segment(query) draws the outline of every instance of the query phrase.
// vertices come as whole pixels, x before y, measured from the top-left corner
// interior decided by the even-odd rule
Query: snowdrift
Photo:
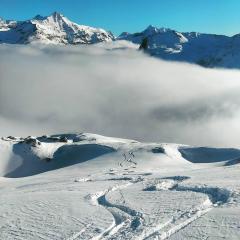
[[[239,149],[229,148],[220,148],[200,147],[181,147],[183,148],[179,148],[179,150],[183,158],[193,163],[212,163],[217,162],[228,161],[239,157],[240,155],[240,151]]]
[[[152,167],[157,166],[163,169],[179,168],[196,164],[205,163],[214,163],[223,162],[224,165],[233,165],[239,163],[240,150],[236,149],[226,148],[192,147],[174,144],[141,143],[133,140],[122,139],[106,137],[98,135],[85,133],[86,134],[66,134],[50,136],[34,137],[21,138],[9,137],[0,139],[0,151],[1,157],[0,172],[0,176],[12,178],[23,177],[29,176],[82,163],[90,160],[94,160],[106,155],[116,164],[123,168],[126,164],[134,166],[139,165],[147,167],[150,162]],[[101,161],[107,161],[105,156]]]
[[[0,170],[1,176],[10,177],[22,177],[29,176],[48,171],[73,165],[79,163],[81,163],[108,153],[116,151],[113,148],[99,144],[92,143],[80,144],[72,144],[67,142],[63,143],[60,137],[46,137],[45,140],[39,141],[40,138],[32,138],[21,139],[17,139],[10,141],[7,139],[3,139],[0,143],[0,150],[2,157],[1,161]]]

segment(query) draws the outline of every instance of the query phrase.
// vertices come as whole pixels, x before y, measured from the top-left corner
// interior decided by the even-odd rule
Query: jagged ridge
[[[74,23],[60,13],[55,12],[49,16],[45,17],[38,15],[33,18],[34,19],[23,21],[5,21],[0,18],[0,43],[21,44],[33,43],[35,42],[57,44],[90,44],[107,41],[110,41],[114,39],[114,37],[112,33],[99,28],[95,28]]]

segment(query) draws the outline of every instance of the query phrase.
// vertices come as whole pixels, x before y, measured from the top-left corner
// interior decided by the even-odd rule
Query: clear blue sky
[[[181,31],[194,31],[210,33],[214,33],[232,35],[240,32],[240,0],[0,0],[0,16],[6,19],[12,19],[21,20],[28,19],[38,14],[45,16],[55,11],[61,12],[71,20],[81,24],[104,28],[111,31],[117,35],[123,31],[136,32],[142,30],[151,24],[160,27],[167,27]]]

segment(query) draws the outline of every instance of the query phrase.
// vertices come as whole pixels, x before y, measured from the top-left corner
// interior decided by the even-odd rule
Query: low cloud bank
[[[196,66],[187,64],[162,61],[148,56],[136,50],[134,45],[123,42],[87,46],[68,47],[60,46],[32,46],[0,45],[0,135],[36,135],[48,133],[71,132],[90,132],[119,137],[132,138],[144,141],[175,142],[193,145],[240,146],[240,71],[206,69]]]

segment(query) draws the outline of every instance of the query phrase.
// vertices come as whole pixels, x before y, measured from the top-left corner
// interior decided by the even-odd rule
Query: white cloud
[[[102,44],[95,46],[78,46],[74,47],[52,46],[16,46],[0,45],[0,135],[36,135],[40,134],[78,131],[93,132],[112,136],[132,138],[148,141],[173,142],[202,145],[231,146],[239,146],[238,136],[240,132],[240,114],[239,110],[240,102],[240,71],[206,69],[193,65],[161,61],[135,50],[136,46],[131,43],[130,47],[125,41],[120,43]]]

